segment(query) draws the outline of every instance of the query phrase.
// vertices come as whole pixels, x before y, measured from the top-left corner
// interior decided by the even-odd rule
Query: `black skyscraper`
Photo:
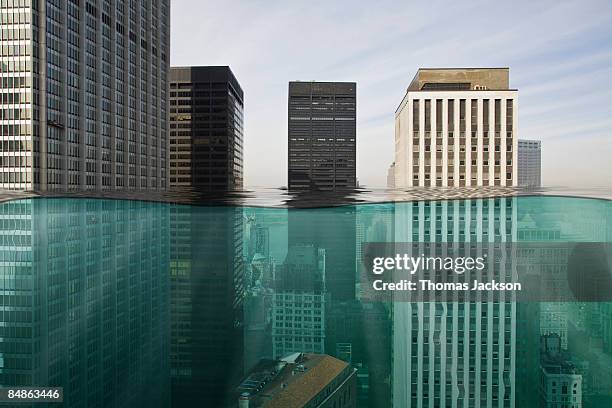
[[[229,67],[225,66],[213,66],[209,67],[172,67],[170,73],[170,186],[191,188],[201,191],[218,191],[241,190],[243,185],[243,91]]]
[[[327,191],[351,189],[356,187],[356,82],[289,82],[288,120],[288,186],[290,190],[318,190]]]

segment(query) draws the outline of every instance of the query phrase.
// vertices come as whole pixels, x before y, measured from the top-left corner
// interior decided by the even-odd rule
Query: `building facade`
[[[272,298],[272,345],[274,358],[280,358],[290,353],[301,351],[317,353],[324,353],[325,337],[326,288],[325,283],[326,260],[325,250],[309,245],[296,245],[289,248],[286,260],[275,272],[274,280],[275,284],[275,291]]]
[[[509,68],[424,69],[418,70],[395,114],[395,184],[396,188],[413,187],[465,187],[488,186],[517,186],[517,90],[509,88]]]
[[[209,67],[172,67],[170,75],[171,88],[170,95],[171,104],[170,121],[170,186],[191,188],[201,191],[223,191],[242,190],[243,183],[243,91],[229,67],[225,66],[213,66]]]
[[[225,406],[230,390],[243,373],[244,327],[243,302],[244,298],[243,229],[243,211],[241,207],[226,206],[211,208],[178,204],[170,206],[170,326],[170,369],[173,406]]]
[[[561,340],[559,336],[555,334],[541,336],[541,379],[540,384],[541,406],[544,408],[556,408],[560,407],[573,408],[582,408],[582,376],[569,358],[569,353],[561,348]]]
[[[510,295],[497,301],[469,298],[464,301],[393,302],[392,309],[393,322],[392,367],[393,406],[411,408],[432,407],[498,407],[511,408],[516,406],[517,304]],[[517,234],[517,202],[515,198],[493,198],[493,199],[403,203],[395,206],[395,221],[394,230],[395,242],[434,243],[451,242],[460,245],[467,242],[478,243],[478,248],[490,248],[504,242],[515,242]],[[488,265],[487,270],[497,279],[509,279],[515,271],[510,258],[500,253],[496,258],[509,260]]]
[[[352,189],[356,187],[356,82],[289,82],[288,113],[288,186],[290,190],[319,190],[328,191]]]
[[[537,188],[541,187],[541,141],[533,140],[518,140],[518,185],[522,187],[528,187]]]
[[[356,387],[356,369],[346,362],[325,354],[320,354],[296,352],[281,359],[271,360],[261,360],[257,366],[247,375],[236,389],[239,408],[300,408],[304,407],[313,408],[357,408]]]
[[[158,203],[130,200],[86,200],[25,199],[0,204],[0,294],[2,312],[0,319],[0,333],[2,341],[0,384],[14,387],[49,386],[63,387],[64,407],[167,407],[170,403],[169,319],[169,220],[167,207]]]
[[[2,29],[0,125],[0,188],[49,191],[125,189],[147,191],[165,190],[167,173],[168,115],[167,97],[169,60],[169,0],[139,1],[42,1],[21,0],[1,2],[0,14]]]
[[[387,174],[387,188],[391,189],[395,187],[395,163],[392,163],[389,168]]]

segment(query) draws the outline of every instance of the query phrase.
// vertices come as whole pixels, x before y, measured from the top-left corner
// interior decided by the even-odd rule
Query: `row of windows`
[[[431,100],[429,99],[422,100],[414,99],[412,107],[413,130],[418,131],[420,127],[420,116],[421,108],[424,112],[424,127],[426,131],[431,131],[432,127],[432,113],[436,114],[436,128],[440,130],[443,126],[444,116],[442,99]],[[490,110],[494,112],[495,128],[498,132],[501,128],[502,100],[498,99],[493,100],[493,108],[491,109],[492,101],[485,98],[482,102],[483,127],[487,132],[490,128]],[[512,130],[513,124],[513,99],[505,99],[505,108],[506,130]],[[471,99],[470,112],[471,126],[473,130],[477,130],[479,125],[478,120],[478,99]],[[448,100],[447,122],[449,130],[455,130],[455,100]],[[466,122],[466,99],[459,99],[459,112],[458,116],[459,120],[460,130],[465,132]],[[432,101],[435,101],[435,112],[432,112]],[[424,101],[423,105],[420,101]]]

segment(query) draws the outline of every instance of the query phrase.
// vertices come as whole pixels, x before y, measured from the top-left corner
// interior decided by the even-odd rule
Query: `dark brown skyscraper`
[[[326,191],[351,189],[356,187],[356,82],[289,82],[288,120],[288,186],[290,190],[321,190]]]
[[[218,191],[239,190],[243,189],[243,91],[229,67],[225,66],[214,66],[210,67],[172,67],[170,74],[170,187],[186,187],[202,191]]]

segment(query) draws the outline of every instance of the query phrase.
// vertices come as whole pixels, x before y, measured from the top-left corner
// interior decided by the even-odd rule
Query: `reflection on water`
[[[206,192],[185,188],[176,188],[163,192],[101,191],[55,192],[12,191],[0,189],[0,202],[14,199],[38,197],[57,198],[98,198],[119,199],[212,206],[273,207],[304,208],[313,208],[372,203],[467,199],[527,196],[567,196],[612,199],[612,189],[606,188],[584,190],[575,188],[550,187],[535,189],[531,188],[488,186],[484,187],[434,187],[416,187],[408,189],[360,188],[330,192],[324,191],[290,191],[284,188],[258,188],[250,190],[219,192]]]
[[[365,204],[317,208],[284,208],[233,206],[195,206],[127,200],[43,198],[17,200],[0,204],[0,242],[1,302],[0,385],[64,386],[65,407],[238,406],[237,386],[262,360],[276,360],[294,352],[329,354],[357,368],[357,402],[360,407],[472,406],[477,407],[540,407],[546,395],[541,384],[555,370],[568,370],[581,377],[581,394],[559,394],[559,403],[581,397],[584,407],[612,406],[612,306],[607,303],[521,303],[506,301],[483,303],[442,303],[370,302],[361,297],[359,266],[363,242],[612,242],[612,201],[536,196]],[[517,261],[517,268],[528,268],[535,264],[564,273],[567,263],[563,255],[547,253],[544,247]],[[559,341],[559,350],[541,351],[541,334]]]

